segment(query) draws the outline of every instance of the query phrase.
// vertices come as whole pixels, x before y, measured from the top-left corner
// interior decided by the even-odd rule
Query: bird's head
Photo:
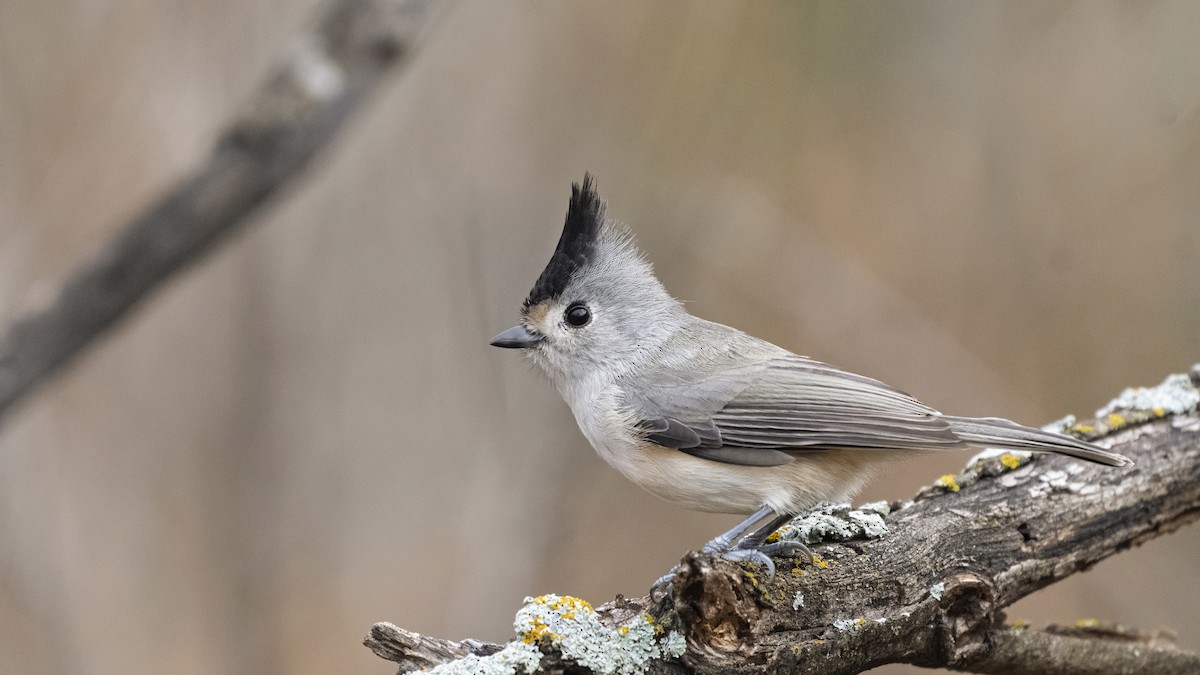
[[[664,290],[649,264],[635,246],[628,231],[605,218],[605,205],[596,191],[591,175],[585,175],[582,185],[574,183],[563,230],[554,253],[522,305],[521,322],[493,338],[492,346],[521,349],[560,389],[589,378],[619,373],[648,353],[654,351],[683,324],[686,315],[681,305]]]

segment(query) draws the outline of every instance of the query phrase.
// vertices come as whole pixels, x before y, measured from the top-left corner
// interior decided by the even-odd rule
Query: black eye
[[[564,313],[565,320],[571,325],[576,327],[580,327],[586,324],[590,321],[591,315],[590,311],[584,304],[573,304]]]

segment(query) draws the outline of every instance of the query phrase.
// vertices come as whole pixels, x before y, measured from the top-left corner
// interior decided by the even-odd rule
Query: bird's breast
[[[689,509],[712,512],[748,514],[765,504],[779,512],[799,513],[822,501],[843,501],[866,482],[872,467],[889,453],[878,452],[832,451],[799,454],[793,462],[778,466],[746,466],[715,462],[646,441],[636,429],[636,421],[620,404],[620,392],[613,387],[580,393],[579,398],[567,397],[582,432],[602,459],[630,480],[658,497]]]

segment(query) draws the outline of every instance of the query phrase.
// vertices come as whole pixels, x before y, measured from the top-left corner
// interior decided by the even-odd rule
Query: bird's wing
[[[650,388],[626,392],[626,402],[640,421],[641,429],[651,441],[715,461],[749,465],[776,465],[792,461],[795,453],[816,450],[857,448],[898,450],[943,449],[966,447],[938,412],[884,383],[799,356],[784,354],[755,363],[711,370],[701,381],[674,376],[650,379]]]

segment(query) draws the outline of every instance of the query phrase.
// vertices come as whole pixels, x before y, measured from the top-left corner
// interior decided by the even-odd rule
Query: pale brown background
[[[1152,384],[1200,359],[1200,3],[628,3],[461,3],[443,19],[410,70],[390,85],[309,176],[238,239],[166,288],[70,370],[6,420],[0,430],[0,672],[42,674],[391,673],[358,642],[372,622],[385,619],[430,634],[503,640],[523,595],[570,592],[596,602],[644,591],[652,580],[731,519],[685,512],[639,492],[593,456],[558,396],[513,353],[488,348],[489,337],[507,326],[555,243],[571,181],[593,170],[615,216],[633,225],[666,285],[697,313],[894,383],[953,413],[1006,415],[1032,424],[1095,409],[1127,384]],[[218,128],[312,16],[316,1],[0,1],[0,320],[44,303],[61,277],[204,155]],[[1183,645],[1200,649],[1196,586],[1200,531],[1193,528],[1106,563],[1021,605],[1011,614],[1041,623],[1091,616],[1180,631]],[[967,459],[943,454],[916,460],[874,483],[866,498],[902,497]]]

